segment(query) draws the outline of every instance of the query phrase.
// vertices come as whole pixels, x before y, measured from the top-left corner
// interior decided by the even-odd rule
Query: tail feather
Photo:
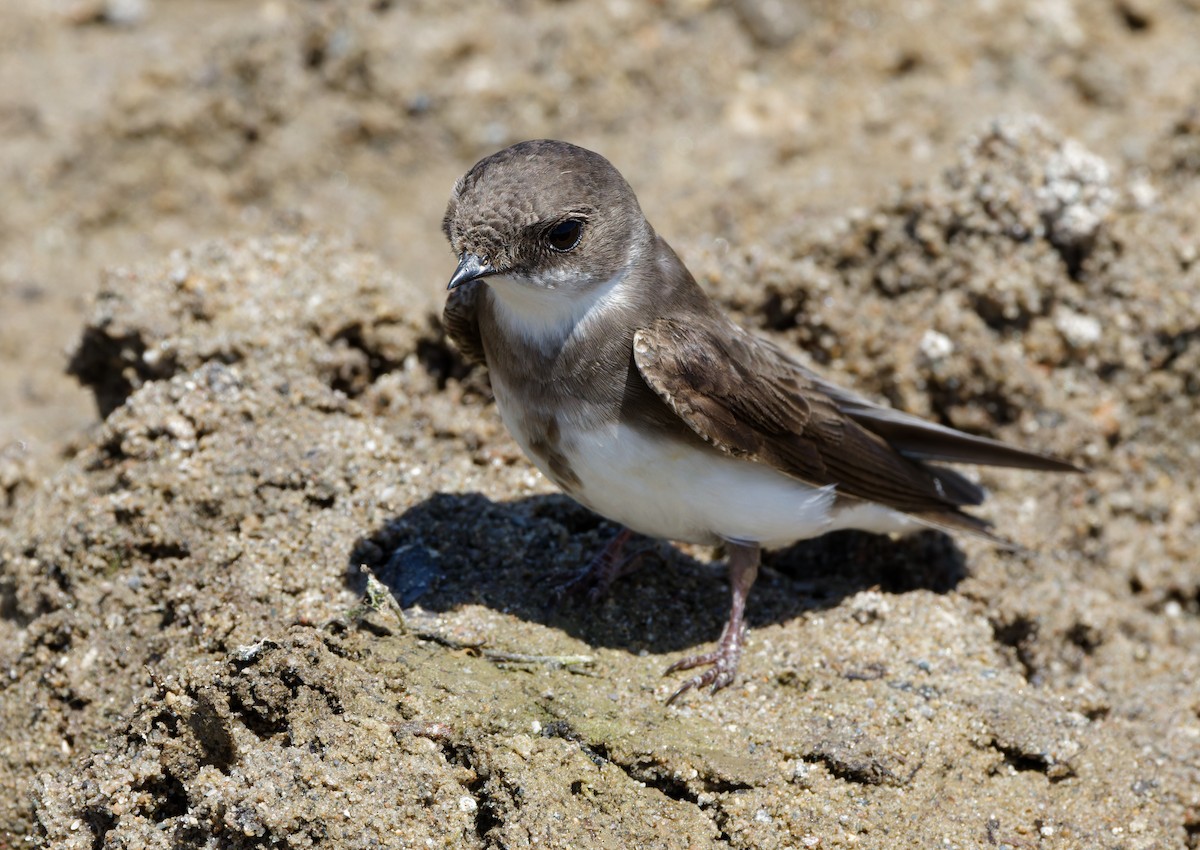
[[[927,471],[933,475],[947,502],[960,506],[973,506],[982,504],[987,495],[987,491],[981,486],[971,481],[957,471],[946,468],[928,464],[922,464]]]
[[[913,518],[929,526],[951,533],[964,532],[986,540],[999,547],[1008,551],[1025,551],[1025,548],[1013,541],[992,532],[990,523],[980,518],[958,511],[946,510],[948,511],[931,511],[911,514]]]

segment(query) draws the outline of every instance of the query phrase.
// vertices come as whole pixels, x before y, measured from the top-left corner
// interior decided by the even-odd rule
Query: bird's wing
[[[486,284],[481,280],[475,280],[453,289],[449,294],[443,311],[442,322],[447,334],[468,362],[474,365],[486,365],[485,353],[478,320],[478,303]]]
[[[634,333],[634,360],[643,379],[691,429],[713,446],[729,454],[762,463],[816,486],[835,485],[839,493],[894,508],[934,524],[988,535],[986,523],[959,512],[958,506],[979,503],[984,492],[957,474],[910,459],[842,411],[834,398],[777,348],[730,323],[715,332],[703,323],[686,323],[663,317]]]
[[[875,403],[856,393],[831,383],[797,365],[811,382],[832,399],[841,411],[867,429],[881,436],[896,450],[907,457],[920,460],[1022,468],[1044,471],[1081,472],[1081,468],[1063,459],[1049,454],[1027,451],[993,439],[969,434]]]

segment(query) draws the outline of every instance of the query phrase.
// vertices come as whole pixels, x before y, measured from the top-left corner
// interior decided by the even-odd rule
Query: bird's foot
[[[667,700],[668,705],[673,704],[681,695],[690,690],[710,687],[711,694],[732,684],[735,679],[745,640],[745,629],[739,626],[731,629],[728,625],[723,632],[716,648],[710,652],[688,657],[674,663],[663,673],[667,675],[680,671],[708,666],[707,669],[684,682]]]
[[[582,571],[556,589],[555,596],[559,599],[584,597],[589,603],[594,603],[604,596],[614,581],[638,568],[645,557],[654,551],[653,547],[640,547],[631,552],[625,552],[626,545],[633,535],[631,530],[622,528],[605,546]]]
[[[731,602],[730,613],[714,651],[680,660],[669,667],[664,676],[677,671],[707,666],[708,669],[686,681],[668,698],[667,705],[672,704],[687,691],[707,687],[713,693],[732,684],[735,679],[745,640],[744,610],[747,597],[757,575],[761,554],[758,544],[726,539],[729,556],[728,568],[731,582]]]

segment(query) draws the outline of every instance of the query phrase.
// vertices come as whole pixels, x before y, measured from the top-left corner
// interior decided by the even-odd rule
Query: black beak
[[[460,258],[458,265],[446,288],[452,290],[464,284],[483,277],[496,274],[498,270],[472,253],[463,253]]]

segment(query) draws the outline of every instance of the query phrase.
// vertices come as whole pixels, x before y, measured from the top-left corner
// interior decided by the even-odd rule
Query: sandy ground
[[[0,847],[1200,847],[1200,234],[1200,6],[1194,0],[1026,3],[527,2],[491,10],[455,3],[12,1],[0,14],[0,692]],[[728,310],[832,376],[921,415],[1069,456],[1091,470],[1082,477],[987,471],[988,516],[1029,550],[1015,555],[931,532],[900,541],[846,532],[771,555],[750,600],[752,638],[735,687],[667,709],[665,666],[717,636],[728,597],[717,552],[667,546],[596,606],[554,605],[554,591],[613,531],[538,477],[498,424],[485,375],[465,368],[435,321],[452,258],[437,230],[451,182],[478,158],[510,142],[545,135],[600,149],[631,179],[651,220]],[[392,592],[366,592],[365,564]]]

